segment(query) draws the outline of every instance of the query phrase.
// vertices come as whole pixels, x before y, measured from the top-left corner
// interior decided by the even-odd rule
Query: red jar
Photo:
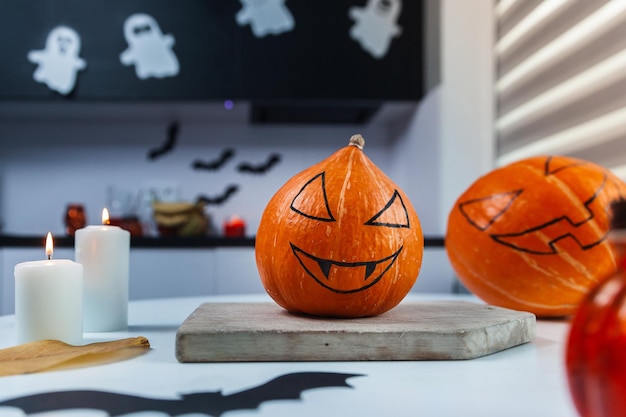
[[[66,211],[64,221],[66,233],[69,236],[73,236],[76,230],[82,228],[86,226],[86,216],[83,205],[79,204],[67,204]]]
[[[246,225],[244,220],[237,216],[234,215],[224,222],[223,232],[225,237],[245,237],[245,232]]]

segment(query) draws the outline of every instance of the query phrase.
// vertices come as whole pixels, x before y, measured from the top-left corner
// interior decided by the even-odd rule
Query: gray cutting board
[[[181,362],[307,361],[377,361],[400,360],[449,360],[477,358],[531,341],[535,337],[536,321],[534,314],[474,303],[449,301],[433,302],[411,302],[402,303],[386,313],[375,317],[352,319],[320,318],[290,314],[273,302],[265,303],[207,303],[200,305],[183,323],[176,333],[176,357]]]

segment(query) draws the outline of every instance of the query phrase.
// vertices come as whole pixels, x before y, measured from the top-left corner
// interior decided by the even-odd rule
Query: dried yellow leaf
[[[150,347],[149,341],[144,337],[133,337],[114,341],[100,342],[77,346],[67,344],[57,340],[45,340],[28,343],[0,350],[0,376],[14,375],[73,368],[97,365],[129,359],[145,353]]]

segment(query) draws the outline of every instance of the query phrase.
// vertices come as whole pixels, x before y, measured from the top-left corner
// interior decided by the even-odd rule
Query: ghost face
[[[125,21],[124,28],[124,33],[126,41],[131,45],[137,43],[146,38],[160,38],[162,35],[160,28],[156,21],[151,16],[144,14],[136,14],[131,16]]]
[[[394,19],[395,21],[400,10],[400,5],[398,1],[390,0],[375,0],[375,3],[372,8],[376,14],[384,18]]]
[[[241,2],[244,6],[249,7],[264,7],[267,2],[268,4],[268,0],[242,0]]]
[[[77,56],[80,50],[80,39],[75,31],[67,27],[57,27],[50,32],[46,41],[46,50],[53,54],[71,56]]]

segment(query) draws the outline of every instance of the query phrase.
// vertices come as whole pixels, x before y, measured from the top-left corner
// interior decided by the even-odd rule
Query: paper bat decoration
[[[233,194],[238,191],[239,187],[236,185],[231,185],[226,188],[223,194],[214,197],[210,197],[203,195],[199,196],[197,199],[198,202],[202,202],[208,205],[220,205],[227,201],[231,196]]]
[[[161,146],[161,147],[150,150],[148,156],[150,160],[156,159],[172,151],[175,147],[178,135],[179,127],[179,123],[175,122],[168,127],[166,140]]]
[[[235,151],[232,149],[225,149],[221,154],[218,159],[208,162],[203,161],[199,160],[194,161],[192,165],[193,169],[204,170],[216,170],[220,168],[229,160],[234,156]]]
[[[238,167],[239,172],[246,172],[254,174],[261,174],[266,172],[270,169],[281,160],[281,156],[278,154],[271,154],[266,162],[258,165],[253,165],[249,163],[245,162],[241,163]]]
[[[185,394],[176,399],[160,399],[100,391],[61,391],[30,395],[11,399],[0,402],[0,406],[8,406],[20,409],[27,415],[45,412],[78,409],[101,410],[114,417],[132,413],[155,411],[166,413],[171,417],[194,413],[202,413],[208,416],[218,417],[227,411],[238,410],[255,410],[264,402],[275,400],[298,400],[303,391],[316,388],[335,387],[351,387],[346,380],[351,377],[364,375],[354,374],[315,372],[302,372],[282,375],[262,385],[224,396],[220,391]]]

